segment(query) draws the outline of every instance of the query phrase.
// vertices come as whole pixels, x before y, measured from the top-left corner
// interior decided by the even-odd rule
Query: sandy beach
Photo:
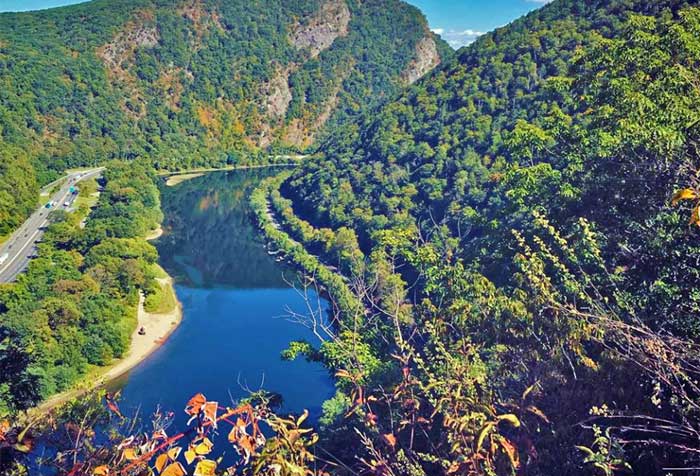
[[[132,335],[130,349],[127,356],[111,367],[102,375],[100,384],[119,377],[140,363],[163,344],[172,333],[181,321],[182,315],[181,305],[179,303],[173,311],[165,314],[147,313],[144,307],[145,298],[141,292],[139,303],[137,328]],[[159,278],[158,281],[162,284],[172,285],[172,278]],[[145,335],[140,335],[139,330],[143,327],[145,331]]]
[[[153,230],[146,236],[146,240],[149,241],[155,240],[159,238],[163,235],[164,231],[162,227],[158,227],[157,229]]]
[[[188,180],[200,177],[204,175],[204,173],[192,173],[188,174],[175,175],[170,176],[166,182],[166,186],[172,187],[177,185]]]
[[[100,369],[93,375],[89,375],[83,384],[65,392],[55,395],[34,409],[29,413],[41,413],[46,412],[72,399],[97,388],[121,376],[142,362],[162,345],[177,327],[182,320],[182,309],[179,301],[172,311],[162,314],[150,313],[146,311],[144,306],[145,298],[141,291],[137,312],[137,325],[131,337],[131,344],[126,356],[109,366]],[[163,232],[160,228],[150,234],[146,239],[151,241],[161,236]],[[160,284],[174,285],[170,276],[163,278],[157,278]],[[145,335],[140,335],[139,330],[143,327],[145,331]]]

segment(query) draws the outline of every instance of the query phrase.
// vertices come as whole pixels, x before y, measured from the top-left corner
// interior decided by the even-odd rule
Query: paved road
[[[0,248],[0,283],[8,283],[14,281],[18,275],[23,272],[36,252],[36,244],[41,238],[48,223],[48,216],[54,209],[69,209],[76,197],[70,191],[71,187],[80,181],[97,176],[102,172],[103,167],[85,171],[68,174],[59,191],[52,196],[51,201],[55,204],[50,210],[43,206],[36,210],[25,222]]]

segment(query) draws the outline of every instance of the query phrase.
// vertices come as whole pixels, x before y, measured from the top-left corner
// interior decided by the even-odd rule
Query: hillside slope
[[[368,262],[364,280],[379,291],[371,302],[381,302],[385,275],[376,272],[381,255],[384,268],[398,271],[407,290],[403,302],[412,313],[383,311],[403,325],[397,338],[397,324],[379,314],[386,327],[376,336],[375,326],[359,331],[380,360],[409,353],[425,389],[419,401],[430,409],[447,421],[439,434],[423,443],[431,448],[463,441],[480,441],[467,449],[438,451],[443,461],[467,461],[456,469],[503,473],[527,463],[533,474],[589,474],[585,462],[613,475],[629,461],[635,474],[662,474],[664,467],[690,467],[696,463],[696,439],[698,388],[687,383],[697,376],[700,311],[698,257],[698,145],[699,137],[700,13],[697,1],[557,0],[509,25],[486,35],[361,124],[323,143],[324,157],[310,160],[281,189],[295,204],[294,210],[318,228],[354,229]],[[488,422],[499,412],[515,412],[527,422],[514,431]],[[526,400],[545,417],[528,414]],[[378,377],[364,391],[386,383]],[[388,430],[390,422],[381,421],[379,432]],[[392,421],[412,417],[407,410]],[[409,379],[395,377],[400,389]],[[404,336],[414,336],[407,351]]]
[[[342,124],[363,109],[380,103],[426,73],[452,51],[429,31],[421,12],[398,0],[269,0],[257,2],[212,0],[97,0],[83,4],[40,12],[0,15],[0,138],[3,145],[20,145],[38,170],[40,182],[64,167],[93,164],[112,158],[145,158],[161,169],[248,162],[266,148],[302,150],[312,144],[324,130]]]

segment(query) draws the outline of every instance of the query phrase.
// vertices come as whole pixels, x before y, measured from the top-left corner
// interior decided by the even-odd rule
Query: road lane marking
[[[35,236],[40,233],[42,228],[48,223],[48,216],[57,209],[55,207],[47,212],[47,218],[43,219],[35,231],[29,239],[5,265],[0,270],[0,282],[2,279],[2,275],[6,273],[13,263],[23,255],[24,251],[29,245],[34,243]],[[59,190],[56,195],[60,195],[62,191],[64,192],[60,199],[56,200],[60,207],[71,194],[70,189],[71,184],[70,179],[75,178],[77,183],[100,173],[105,169],[100,167],[99,169],[87,172],[81,172],[82,176],[79,178],[76,177],[78,173],[68,175],[64,178],[68,182],[65,191]],[[7,247],[2,247],[9,251],[10,249],[9,245],[14,243],[20,239],[23,229],[32,228],[32,222],[37,218],[42,217],[41,207],[35,211],[15,233],[17,238],[10,237],[10,239],[7,243]]]

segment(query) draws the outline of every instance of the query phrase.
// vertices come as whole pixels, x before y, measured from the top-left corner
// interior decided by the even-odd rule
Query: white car
[[[0,265],[2,264],[9,258],[9,254],[8,253],[4,253],[1,257],[0,255]]]

